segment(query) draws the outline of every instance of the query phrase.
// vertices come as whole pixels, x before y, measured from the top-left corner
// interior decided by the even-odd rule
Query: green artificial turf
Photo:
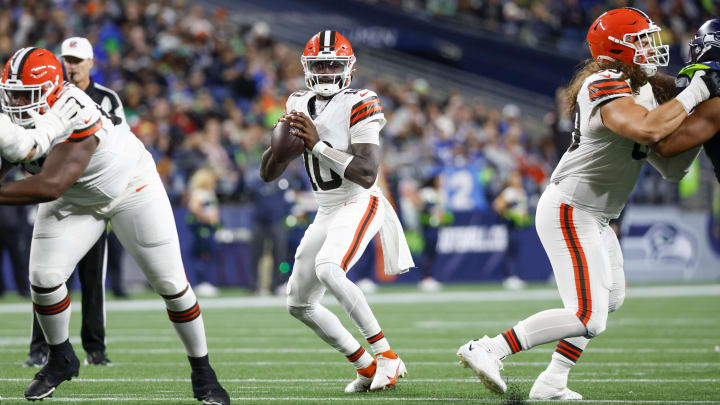
[[[208,340],[211,362],[234,403],[271,404],[354,403],[431,404],[454,403],[523,403],[534,380],[548,362],[555,345],[549,344],[506,358],[504,375],[510,391],[504,396],[493,395],[480,384],[470,370],[458,366],[455,350],[470,339],[500,333],[531,313],[561,305],[559,298],[525,299],[518,293],[507,293],[507,300],[457,302],[452,293],[503,294],[497,286],[463,286],[452,288],[433,303],[409,287],[385,287],[377,297],[409,297],[401,303],[375,303],[371,305],[392,347],[405,361],[410,375],[399,381],[396,389],[364,394],[344,394],[343,387],[354,378],[354,370],[342,355],[333,351],[301,323],[290,316],[281,304],[257,308],[231,306],[227,308],[208,305],[216,299],[200,299]],[[634,298],[630,291],[622,309],[611,315],[607,330],[592,341],[571,373],[569,387],[585,396],[585,403],[631,403],[720,404],[720,298],[716,293],[705,296]],[[113,362],[113,367],[81,366],[79,378],[63,383],[46,403],[121,404],[193,404],[189,364],[164,310],[160,309],[109,310],[107,317],[108,356]],[[28,302],[11,299],[0,302],[0,395],[2,404],[25,403],[22,392],[38,370],[20,367],[27,354],[30,314],[2,309]],[[79,340],[80,313],[72,313],[71,339],[81,361],[85,358]],[[353,334],[369,349],[338,305],[329,305]],[[114,305],[148,302],[153,296],[145,294]],[[223,291],[223,299],[253,299],[234,292]]]

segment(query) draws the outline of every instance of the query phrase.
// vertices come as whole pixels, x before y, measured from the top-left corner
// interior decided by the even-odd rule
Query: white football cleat
[[[351,382],[346,386],[344,392],[348,393],[367,392],[370,388],[373,378],[366,377],[358,373],[356,375],[356,379]]]
[[[485,335],[483,338],[470,341],[458,349],[457,354],[461,364],[465,367],[471,368],[486,387],[491,391],[500,394],[504,394],[507,390],[506,384],[500,375],[500,371],[504,369],[502,363],[492,352],[489,345],[484,342],[491,339]]]
[[[567,376],[556,375],[549,373],[547,370],[542,372],[536,380],[529,394],[529,399],[536,400],[560,400],[565,401],[582,399],[582,395],[567,388]]]
[[[376,358],[377,364],[377,368],[369,390],[374,392],[388,387],[395,386],[398,378],[404,377],[407,373],[406,367],[400,358],[391,359],[379,354]]]

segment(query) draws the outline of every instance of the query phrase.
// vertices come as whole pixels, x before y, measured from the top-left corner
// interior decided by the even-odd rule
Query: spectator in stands
[[[523,179],[522,174],[516,170],[510,173],[506,188],[494,199],[492,206],[493,210],[505,220],[508,230],[508,243],[504,260],[504,268],[505,278],[502,285],[507,289],[512,290],[519,290],[524,288],[525,284],[523,280],[519,277],[518,266],[519,256],[519,238],[518,231],[528,227],[533,223],[528,211],[528,198],[523,186]]]
[[[439,228],[449,223],[451,217],[445,208],[445,194],[443,193],[441,180],[440,176],[433,176],[425,183],[420,191],[419,195],[421,207],[420,222],[424,244],[424,248],[421,257],[421,267],[423,274],[423,278],[418,286],[420,290],[427,292],[434,292],[442,289],[442,284],[433,277],[435,271],[436,260],[437,254],[436,247],[438,239]]]
[[[291,206],[284,196],[290,190],[292,171],[273,182],[265,183],[257,175],[248,181],[250,200],[256,208],[253,229],[253,238],[251,242],[251,275],[252,279],[250,287],[252,291],[261,295],[265,295],[271,292],[283,293],[277,288],[287,282],[288,274],[280,272],[280,264],[289,262],[291,252],[288,251],[288,231],[285,220],[289,213]],[[261,260],[267,250],[271,252],[272,262],[270,273],[271,282],[268,290],[261,282]],[[254,169],[252,173],[257,173]]]
[[[0,58],[5,61],[14,47],[40,45],[60,52],[62,38],[82,33],[95,43],[93,78],[120,92],[128,123],[152,153],[172,202],[179,202],[186,193],[191,174],[209,164],[224,173],[217,194],[222,201],[254,203],[253,190],[242,183],[251,176],[259,139],[267,134],[266,123],[274,121],[282,100],[276,96],[305,88],[297,52],[274,40],[268,23],[236,24],[227,11],[178,2],[97,2],[90,6],[75,0],[54,3],[52,15],[28,2],[0,0],[0,46]],[[380,95],[388,122],[384,130],[383,160],[388,168],[388,178],[394,193],[403,179],[420,179],[414,183],[419,187],[437,165],[457,166],[456,157],[471,165],[484,159],[489,169],[478,174],[492,179],[487,185],[490,195],[496,196],[512,171],[521,170],[526,177],[528,199],[537,197],[547,174],[567,147],[573,122],[566,113],[548,117],[546,126],[527,127],[524,114],[504,114],[489,100],[469,100],[453,89],[433,88],[422,79],[394,76],[384,79],[371,70],[359,70],[353,79],[358,84],[369,80]],[[601,13],[596,2],[569,0],[542,0],[536,1],[500,0],[447,2],[427,1],[368,0],[384,6],[398,6],[437,19],[502,34],[509,41],[529,44],[552,51],[565,48],[571,54],[582,48],[569,30],[581,20],[589,21]],[[717,12],[712,2],[660,1],[652,12],[670,37],[664,42],[686,43],[687,31]],[[638,188],[637,201],[647,201],[653,188]],[[651,183],[657,176],[654,171],[648,174]]]
[[[212,267],[214,254],[216,251],[215,230],[221,226],[220,219],[220,210],[215,190],[218,178],[213,169],[209,168],[201,168],[192,175],[189,186],[188,207],[189,211],[187,221],[191,229],[192,239],[191,262],[195,271],[195,283],[194,290],[198,296],[218,296],[218,291],[213,282],[214,276]]]

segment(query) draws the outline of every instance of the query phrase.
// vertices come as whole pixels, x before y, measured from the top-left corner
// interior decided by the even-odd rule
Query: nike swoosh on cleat
[[[361,96],[359,97],[363,97],[367,94],[369,93],[367,91],[363,93],[358,94]]]
[[[611,77],[610,74],[600,74],[601,77],[609,78]]]
[[[473,349],[472,344],[470,344],[468,348],[469,351],[472,351]]]
[[[88,124],[91,120],[92,119],[88,119],[84,121],[84,124]]]
[[[397,366],[396,372],[394,377],[386,376],[390,381],[390,384],[387,385],[392,385],[396,384],[399,373],[400,365]]]
[[[146,184],[136,189],[136,192],[138,192],[144,189],[144,188],[148,186],[148,184]]]

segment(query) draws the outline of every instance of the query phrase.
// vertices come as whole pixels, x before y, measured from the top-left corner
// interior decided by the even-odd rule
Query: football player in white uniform
[[[357,371],[356,379],[345,387],[346,392],[374,391],[395,385],[398,378],[406,374],[405,365],[388,343],[362,292],[346,275],[361,256],[370,241],[380,231],[387,273],[403,272],[413,266],[404,236],[395,212],[376,184],[381,155],[379,133],[386,122],[379,99],[374,92],[366,89],[349,89],[355,58],[349,41],[336,31],[326,30],[318,33],[308,41],[301,58],[307,85],[311,91],[299,91],[290,95],[286,105],[286,114],[279,120],[288,120],[295,135],[301,137],[305,143],[304,162],[319,208],[314,221],[307,230],[296,252],[293,271],[288,283],[287,305],[290,314],[309,326],[322,339],[347,357]],[[343,326],[336,316],[319,302],[327,288],[331,292],[371,346],[375,360]],[[288,162],[278,163],[269,147],[262,156],[261,175],[265,181],[275,180],[285,169]]]
[[[520,321],[512,328],[492,338],[488,337],[469,341],[457,351],[460,362],[475,372],[489,390],[503,394],[507,387],[500,375],[503,358],[516,352],[558,340],[550,365],[540,375],[531,389],[530,398],[541,400],[578,400],[581,395],[567,388],[568,372],[578,360],[590,339],[605,330],[608,314],[621,306],[626,295],[622,255],[616,235],[608,225],[609,220],[618,217],[637,179],[641,167],[647,159],[668,179],[678,181],[698,154],[698,148],[686,152],[671,161],[652,153],[649,147],[677,129],[696,105],[718,93],[718,77],[715,73],[695,78],[675,99],[667,95],[674,85],[668,76],[655,75],[658,66],[668,65],[668,47],[661,45],[658,28],[643,11],[631,8],[610,10],[599,17],[590,27],[587,37],[593,59],[574,76],[568,91],[575,109],[575,127],[572,144],[563,156],[538,204],[536,219],[536,229],[551,263],[564,307],[540,312]]]
[[[29,204],[40,203],[33,233],[29,271],[34,309],[50,348],[48,361],[24,392],[27,400],[40,400],[50,396],[59,384],[78,375],[79,362],[69,341],[70,297],[65,283],[77,264],[106,228],[106,222],[110,221],[121,243],[140,265],[154,289],[165,301],[168,315],[184,345],[192,369],[191,380],[195,397],[207,404],[229,404],[229,397],[219,383],[209,363],[203,321],[196,298],[186,279],[171,207],[151,156],[124,122],[116,125],[86,93],[69,83],[62,82],[62,65],[50,51],[38,48],[24,48],[17,51],[5,65],[0,86],[3,114],[0,129],[0,152],[3,158],[1,171],[3,176],[13,164],[20,164],[34,175],[22,180],[6,184],[0,190],[0,204]]]

